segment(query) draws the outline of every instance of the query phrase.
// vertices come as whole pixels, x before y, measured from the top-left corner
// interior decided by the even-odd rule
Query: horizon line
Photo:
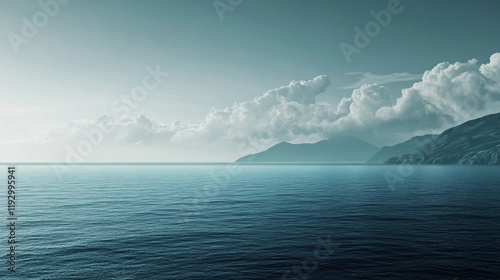
[[[228,162],[219,161],[215,162],[84,162],[78,163],[56,162],[0,162],[0,165],[14,165],[18,164],[27,165],[45,165],[50,164],[73,165],[222,165],[227,164],[250,165],[385,165],[378,163],[351,163],[347,162],[343,163],[335,162],[240,162],[234,161]]]

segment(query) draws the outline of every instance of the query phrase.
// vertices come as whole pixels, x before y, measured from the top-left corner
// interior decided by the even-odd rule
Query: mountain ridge
[[[236,162],[245,163],[243,162],[266,163],[297,163],[301,162],[308,163],[365,163],[379,148],[374,146],[363,140],[351,136],[343,135],[334,137],[314,143],[310,143],[294,144],[286,142],[281,142],[264,151],[239,158]],[[355,149],[355,153],[351,152]]]
[[[391,158],[384,163],[389,164],[403,164],[407,163],[414,164],[442,164],[465,165],[500,165],[500,128],[500,113],[496,113],[479,118],[467,121],[460,125],[447,129],[434,140],[429,143],[427,148],[418,152],[406,154]]]
[[[481,165],[500,165],[500,125],[500,112],[471,120],[450,128],[439,134],[431,134],[416,136],[408,140],[392,146],[385,146],[380,149],[365,141],[348,135],[337,136],[314,143],[293,144],[286,142],[281,142],[264,151],[239,158],[236,162],[242,163],[348,163],[384,164],[438,164]]]
[[[412,137],[412,138],[406,141],[390,146],[385,146],[380,149],[376,154],[367,161],[367,163],[377,163],[382,164],[391,158],[407,154],[418,152],[418,150],[423,148],[427,144],[439,136],[435,134],[427,134],[425,135]]]

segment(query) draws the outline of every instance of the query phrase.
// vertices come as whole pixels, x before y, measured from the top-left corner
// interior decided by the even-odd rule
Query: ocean
[[[74,165],[58,178],[51,164],[43,165],[18,164],[16,168],[16,227],[15,231],[16,273],[8,272],[9,228],[4,226],[0,233],[4,259],[0,279],[302,279],[500,279],[500,168],[484,166],[414,166],[342,165],[279,165],[173,164]],[[1,214],[7,225],[7,165],[0,178],[3,182]]]

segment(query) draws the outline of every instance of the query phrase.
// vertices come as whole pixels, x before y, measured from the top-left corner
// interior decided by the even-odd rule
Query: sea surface
[[[0,229],[2,258],[1,279],[287,279],[500,279],[500,169],[496,167],[462,166],[286,165],[250,165],[240,166],[225,164],[187,165],[77,165],[55,171],[52,165],[34,165],[18,164],[16,174],[16,227],[17,273],[7,272],[8,228]],[[7,166],[3,166],[1,173],[1,216],[7,224]]]

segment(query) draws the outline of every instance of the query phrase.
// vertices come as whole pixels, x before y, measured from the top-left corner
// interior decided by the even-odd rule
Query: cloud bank
[[[235,103],[231,106],[221,109],[213,108],[200,124],[183,124],[179,121],[168,124],[164,124],[154,121],[143,114],[134,119],[121,120],[111,116],[104,116],[95,120],[73,122],[64,127],[55,129],[37,137],[36,141],[51,141],[76,137],[83,135],[98,135],[97,130],[108,131],[97,137],[106,142],[116,142],[134,145],[155,144],[190,144],[216,142],[239,144],[249,144],[256,139],[269,145],[282,141],[299,142],[309,142],[327,138],[340,133],[347,133],[366,139],[389,139],[410,137],[422,133],[437,132],[471,119],[499,111],[500,95],[500,53],[494,53],[487,64],[480,64],[474,59],[464,63],[440,63],[424,73],[420,80],[411,87],[402,90],[399,98],[392,98],[387,92],[387,87],[377,84],[367,84],[353,90],[351,96],[344,98],[335,107],[331,104],[317,101],[316,97],[327,89],[331,83],[328,77],[322,75],[306,81],[293,81],[289,84],[266,92],[250,101]]]

